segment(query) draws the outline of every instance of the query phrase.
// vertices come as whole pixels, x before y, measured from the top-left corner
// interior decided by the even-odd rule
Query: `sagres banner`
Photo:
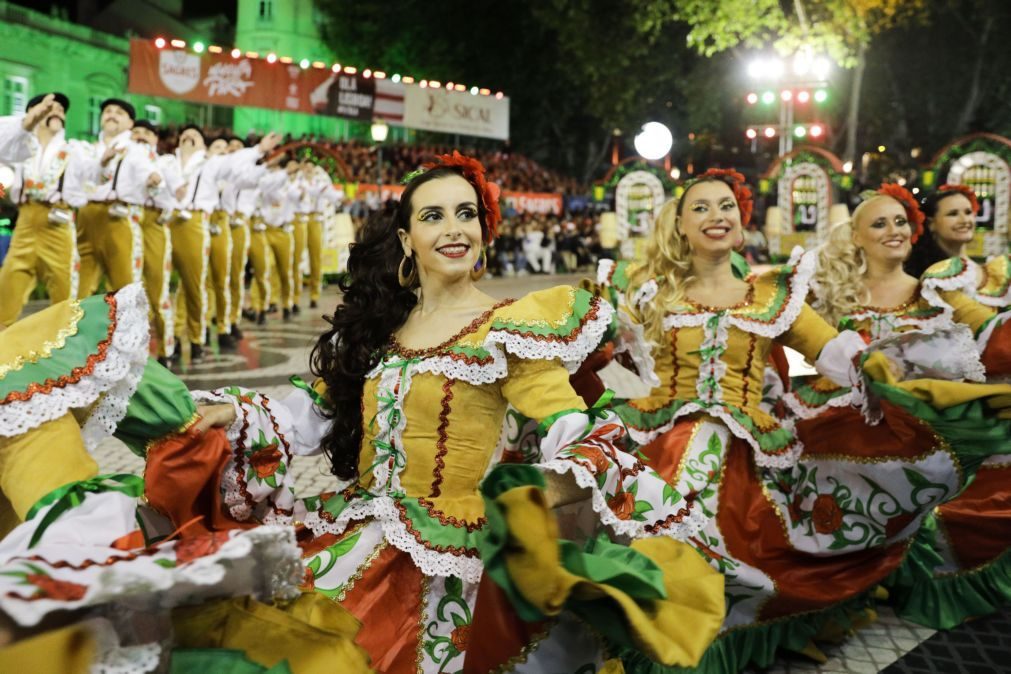
[[[310,68],[242,56],[236,58],[227,53],[214,54],[210,53],[196,54],[186,50],[169,48],[158,49],[150,40],[132,39],[128,90],[132,93],[182,99],[195,102],[229,106],[247,106],[336,116],[365,120],[381,117],[393,123],[401,123],[403,116],[403,85],[365,78],[357,74],[333,73],[330,69]],[[383,104],[376,109],[377,99]]]

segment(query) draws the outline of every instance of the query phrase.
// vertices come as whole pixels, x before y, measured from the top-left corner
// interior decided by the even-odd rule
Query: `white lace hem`
[[[84,442],[89,451],[93,450],[102,439],[112,434],[125,413],[129,401],[142,375],[148,356],[148,310],[147,299],[140,284],[130,284],[116,293],[116,326],[104,359],[96,365],[92,373],[65,387],[55,387],[48,393],[37,393],[28,400],[16,401],[0,406],[0,436],[11,437],[19,435],[60,417],[72,408],[86,408],[105,394],[93,411],[83,429]]]
[[[695,535],[704,527],[708,520],[701,508],[693,509],[686,519],[672,526],[666,526],[656,533],[646,531],[648,523],[629,520],[622,520],[611,510],[592,473],[586,468],[571,460],[556,459],[533,466],[543,471],[550,471],[560,475],[571,474],[579,487],[591,490],[591,506],[602,524],[606,526],[616,535],[637,539],[646,537],[667,536],[676,540],[684,541]]]
[[[859,404],[861,400],[857,397],[852,390],[848,392],[830,399],[825,403],[816,407],[812,407],[801,401],[795,392],[788,392],[781,397],[787,407],[794,416],[801,419],[809,419],[814,418],[832,408],[837,408],[850,406]]]
[[[367,501],[361,500],[351,505],[332,522],[326,520],[314,511],[306,516],[304,523],[316,536],[327,534],[341,535],[350,522],[372,518],[382,529],[385,540],[400,551],[405,552],[426,576],[458,577],[468,582],[478,583],[484,572],[483,564],[479,558],[456,555],[427,548],[412,535],[400,518],[399,509],[391,496],[379,496]]]

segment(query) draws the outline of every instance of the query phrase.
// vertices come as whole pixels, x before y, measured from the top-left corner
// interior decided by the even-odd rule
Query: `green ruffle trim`
[[[775,661],[779,650],[799,652],[828,625],[850,628],[853,624],[853,615],[873,605],[869,596],[864,595],[817,612],[806,613],[749,627],[735,628],[718,637],[706,651],[696,667],[668,667],[657,663],[634,651],[626,650],[620,654],[626,674],[730,674],[741,671],[748,667],[766,668]]]
[[[956,256],[944,261],[934,264],[923,273],[922,280],[934,279],[943,280],[959,276],[966,271],[967,265],[962,258]]]
[[[948,442],[966,473],[965,478],[969,477],[984,460],[994,455],[1011,454],[1011,421],[998,419],[981,399],[942,409],[937,409],[903,390],[881,382],[869,381],[869,389],[873,394],[901,407],[925,423]]]
[[[756,442],[763,453],[774,455],[782,453],[796,442],[796,438],[793,432],[778,425],[768,431],[760,431],[755,421],[743,410],[727,403],[720,403],[708,407],[722,409],[728,412]],[[707,407],[699,400],[675,399],[663,407],[647,412],[637,409],[627,402],[614,405],[613,409],[626,425],[639,431],[646,432],[655,431],[671,421],[682,407],[689,403],[697,403],[704,406],[700,413],[705,413]]]
[[[936,629],[949,629],[971,618],[993,613],[1011,601],[1011,546],[995,559],[974,569],[951,573],[935,574],[934,570],[943,562],[936,550],[936,522],[932,517],[927,519],[916,537],[908,555],[901,566],[885,581],[897,614],[902,618]]]
[[[176,376],[153,359],[149,358],[136,390],[129,403],[125,417],[118,424],[114,436],[124,442],[132,452],[146,458],[148,442],[177,432],[193,420],[197,410],[196,405],[186,385]]]
[[[645,601],[661,599],[667,596],[663,581],[663,571],[647,556],[627,546],[611,543],[604,533],[581,546],[564,539],[558,539],[561,565],[570,573],[595,583],[614,587],[636,600]],[[482,484],[481,490],[484,497],[488,523],[480,545],[481,558],[487,575],[504,591],[520,618],[526,621],[537,621],[548,618],[521,595],[508,573],[503,553],[509,544],[508,526],[496,499],[511,489],[530,486],[544,489],[546,484],[543,475],[534,467],[515,464],[502,464],[492,470]],[[634,649],[635,645],[623,613],[617,605],[601,597],[582,599],[574,595],[565,602],[565,609],[572,611],[617,647]]]
[[[751,268],[745,257],[735,251],[731,251],[731,267],[735,277],[742,280],[747,278],[751,273]]]
[[[216,674],[292,674],[286,659],[269,668],[249,659],[243,651],[231,649],[199,649],[174,649],[171,655],[170,674],[191,674],[195,672],[212,672]]]
[[[995,290],[991,290],[987,292],[980,291],[981,295],[994,298],[1003,298],[1008,292],[1009,287],[1011,287],[1011,255],[1005,255],[996,258],[985,265],[988,274],[992,276],[996,275],[998,278],[1002,279],[1001,285]]]
[[[830,391],[820,391],[815,389],[806,378],[794,378],[791,383],[791,389],[797,398],[807,406],[813,408],[819,408],[827,404],[832,400],[839,397],[850,393],[852,389],[848,387],[839,387]]]
[[[581,329],[594,304],[594,295],[583,289],[561,286],[532,293],[515,303],[503,308],[491,319],[490,332],[501,331],[517,334],[524,337],[565,339],[570,337]],[[521,321],[514,322],[508,317],[509,313],[528,303],[540,303],[542,299],[546,310],[538,313],[550,319],[555,312],[553,308],[557,301],[557,297],[563,294],[567,295],[572,291],[572,300],[563,321],[558,325],[539,325],[533,322]]]
[[[41,384],[47,381],[57,382],[63,377],[70,377],[75,369],[87,367],[90,356],[97,356],[101,342],[109,338],[112,319],[112,309],[106,300],[106,296],[98,295],[83,299],[79,305],[84,314],[77,324],[77,332],[67,337],[62,348],[53,350],[50,357],[27,363],[17,371],[10,372],[0,380],[0,400],[15,392],[24,393],[34,384]],[[23,328],[30,329],[32,322],[16,323],[7,330],[7,337],[11,337],[13,332]]]

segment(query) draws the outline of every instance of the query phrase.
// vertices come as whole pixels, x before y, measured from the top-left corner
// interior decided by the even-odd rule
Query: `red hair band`
[[[947,196],[950,194],[958,193],[963,195],[970,201],[972,212],[978,214],[980,207],[976,194],[971,188],[965,185],[943,184],[938,189],[938,194]]]
[[[926,217],[912,193],[897,183],[883,183],[875,194],[891,197],[900,203],[903,207],[906,213],[907,218],[914,226],[914,231],[910,242],[915,243],[922,234],[924,229],[924,224]]]
[[[685,192],[697,183],[707,178],[713,178],[718,179],[729,186],[737,202],[741,216],[741,226],[747,226],[750,221],[754,206],[752,192],[746,183],[744,175],[732,168],[728,169],[711,168],[685,184]]]
[[[485,210],[485,222],[487,230],[485,234],[485,243],[489,243],[496,238],[502,217],[499,205],[500,189],[498,185],[485,179],[485,169],[481,162],[476,159],[462,155],[455,149],[452,154],[436,155],[436,161],[422,164],[423,171],[434,168],[451,167],[461,168],[463,177],[474,187]],[[418,173],[409,175],[412,180]]]

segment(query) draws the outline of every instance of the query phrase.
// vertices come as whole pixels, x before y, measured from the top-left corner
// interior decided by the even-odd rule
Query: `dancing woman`
[[[935,402],[944,399],[944,417],[930,425],[955,444],[964,439],[999,446],[1005,429],[989,420],[976,400],[993,389],[961,382],[997,382],[1008,375],[1011,364],[1011,333],[1006,314],[994,315],[994,309],[981,303],[984,297],[992,302],[999,293],[989,293],[983,268],[964,257],[951,257],[930,267],[919,281],[902,270],[929,231],[942,242],[949,232],[961,233],[966,240],[971,239],[975,197],[966,188],[943,186],[938,194],[928,199],[928,229],[912,195],[898,185],[885,185],[859,204],[850,221],[835,226],[817,257],[813,305],[828,319],[857,330],[872,344],[887,340],[907,342],[906,356],[896,358],[908,372],[950,381],[933,383]],[[941,505],[924,523],[905,562],[888,584],[901,616],[938,628],[952,627],[968,617],[988,613],[1011,599],[1011,565],[1007,562],[1011,527],[1011,494],[1006,481],[1011,462],[1006,454],[962,463],[971,476],[960,496]],[[840,426],[850,414],[837,409],[850,403],[854,394],[823,380],[795,383],[785,399],[792,412],[803,418],[817,418],[819,424]]]
[[[983,265],[978,264],[967,255],[966,249],[973,239],[976,231],[975,218],[980,208],[975,193],[968,186],[944,184],[923,201],[922,208],[927,218],[925,230],[913,248],[905,269],[912,275],[921,276],[935,265],[949,258],[958,258],[959,262],[951,262],[947,275],[960,274],[965,270],[963,278],[966,282],[961,289],[982,304],[998,308],[1011,306],[1011,255],[995,255]],[[940,267],[932,271],[942,271]]]
[[[609,329],[613,311],[606,302],[568,286],[537,292],[516,301],[496,302],[474,286],[483,269],[483,247],[493,240],[499,220],[497,193],[475,160],[448,154],[409,179],[400,204],[369,222],[352,251],[344,298],[312,355],[319,382],[312,387],[300,382],[283,401],[237,387],[194,394],[204,404],[201,423],[229,440],[223,447],[187,431],[147,450],[147,500],[179,527],[204,527],[211,542],[294,526],[305,558],[304,592],[334,600],[363,623],[356,639],[378,671],[569,671],[601,667],[609,655],[626,648],[652,663],[694,665],[715,634],[724,613],[722,579],[684,542],[691,525],[688,511],[667,499],[665,482],[617,445],[625,432],[617,418],[599,406],[588,409],[568,384],[568,376]],[[300,500],[293,493],[292,458],[323,451],[341,483],[336,491]],[[562,540],[551,508],[566,506],[564,521],[580,525]],[[516,422],[521,416],[537,425],[534,433],[522,436]]]
[[[805,303],[815,260],[810,256],[746,281],[735,277],[730,258],[751,212],[750,192],[735,171],[708,171],[662,209],[643,265],[617,280],[612,266],[603,264],[599,280],[623,308],[617,351],[626,351],[641,374],[654,370],[651,395],[615,406],[648,463],[671,484],[673,500],[706,517],[692,544],[725,576],[728,611],[721,635],[701,661],[701,671],[735,671],[749,665],[768,666],[779,646],[820,656],[812,641],[851,624],[868,592],[901,562],[908,542],[927,513],[961,488],[959,457],[940,441],[925,442],[911,457],[902,443],[917,426],[915,418],[873,445],[865,445],[861,415],[843,432],[811,425],[784,426],[760,408],[765,364],[774,341],[798,350],[835,383],[877,395],[895,388],[902,401],[904,383],[880,384],[857,371],[855,361],[878,379],[893,379],[890,361],[879,353],[860,356],[866,345],[855,331],[836,332]],[[892,422],[892,403],[883,403],[886,421]],[[972,447],[957,449],[971,456]],[[651,345],[643,349],[640,335]]]

